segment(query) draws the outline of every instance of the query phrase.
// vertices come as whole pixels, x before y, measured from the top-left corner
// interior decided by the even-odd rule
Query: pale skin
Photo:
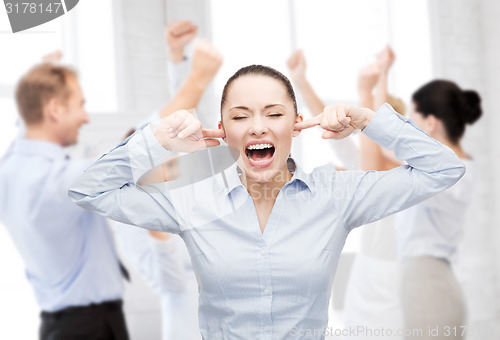
[[[420,113],[416,111],[414,102],[412,103],[409,116],[419,127],[431,137],[435,139],[441,143],[447,146],[454,151],[457,156],[462,159],[466,159],[470,158],[465,152],[459,143],[452,143],[448,137],[445,128],[444,124],[437,118],[433,115],[429,115],[426,117]]]
[[[305,121],[294,111],[293,103],[287,95],[285,87],[277,80],[263,75],[246,75],[234,80],[227,93],[227,100],[222,109],[222,119],[218,129],[209,130],[202,128],[201,123],[185,111],[178,111],[162,120],[161,124],[154,129],[154,134],[159,143],[167,150],[182,152],[191,152],[220,144],[216,138],[221,138],[230,146],[240,150],[239,166],[242,170],[241,181],[253,199],[261,231],[264,232],[269,217],[280,189],[291,179],[292,175],[288,170],[286,162],[291,149],[292,139],[299,135],[300,131],[320,125],[324,130],[322,137],[326,139],[339,139],[347,137],[356,129],[365,129],[375,114],[372,110],[342,105],[327,107],[317,116]],[[254,165],[244,152],[248,144],[265,140],[273,144],[275,149],[271,163],[262,169]]]
[[[191,109],[197,106],[204,92],[220,68],[223,59],[221,55],[208,41],[201,40],[195,45],[195,50],[193,55],[191,72],[173,99],[160,113],[160,117],[165,117],[174,112],[181,109]]]
[[[66,100],[59,96],[55,96],[46,101],[42,110],[42,119],[37,123],[33,123],[25,122],[26,128],[25,138],[29,139],[43,140],[54,143],[64,147],[70,146],[77,143],[80,127],[85,124],[89,123],[89,116],[85,109],[85,100],[83,92],[77,78],[74,76],[69,75],[67,81],[67,87],[69,88],[70,94]],[[59,49],[42,57],[42,62],[48,62],[59,63],[62,58],[62,53]]]
[[[321,99],[317,95],[312,86],[309,82],[306,76],[306,71],[307,67],[306,60],[304,54],[302,50],[297,50],[288,58],[287,64],[292,82],[296,85],[312,115],[316,116],[322,112],[325,106]]]
[[[396,59],[396,55],[390,46],[387,46],[376,55],[376,62],[365,67],[360,71],[358,81],[358,89],[360,97],[361,105],[372,108],[378,108],[384,103],[388,101],[388,77],[390,70]],[[376,170],[383,171],[392,169],[402,164],[392,153],[384,149],[362,134],[360,137],[361,147],[361,163],[363,170]],[[459,144],[452,143],[447,136],[444,126],[441,121],[432,115],[425,117],[415,109],[415,105],[413,102],[408,116],[425,132],[431,137],[449,147],[463,160],[468,157]]]
[[[379,63],[373,63],[361,69],[358,79],[358,91],[360,98],[360,102],[361,106],[368,107],[374,109],[386,102],[388,97],[387,88],[387,75],[381,76],[382,72],[388,72],[388,68],[383,68]],[[403,164],[392,155],[388,155],[384,153],[384,149],[365,136],[361,134],[360,139],[361,166],[363,170],[370,170],[385,171]],[[373,93],[375,88],[375,96]]]
[[[63,54],[62,53],[60,50],[55,50],[43,56],[42,59],[43,62],[51,62],[56,63],[61,62]]]
[[[175,21],[166,26],[165,30],[165,34],[167,45],[167,57],[175,64],[176,64],[184,60],[184,50],[187,45],[195,38],[197,34],[198,26],[191,22],[192,21],[184,20],[182,21]]]
[[[75,76],[68,77],[68,86],[71,92],[70,96],[66,102],[60,98],[56,97],[49,99],[43,108],[43,117],[41,122],[34,124],[26,123],[26,138],[48,141],[65,147],[75,144],[78,139],[79,130],[82,125],[89,122],[89,117],[84,107],[85,99],[81,88]]]

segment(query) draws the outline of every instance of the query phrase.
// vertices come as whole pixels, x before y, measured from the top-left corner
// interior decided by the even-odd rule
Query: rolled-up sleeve
[[[160,165],[173,154],[162,147],[157,141],[150,126],[145,126],[94,163],[79,177],[70,188],[68,194],[72,201],[86,209],[117,221],[142,227],[147,229],[179,233],[179,225],[175,217],[175,212],[166,191],[162,189],[162,184],[142,186],[137,184],[141,177],[155,167]]]
[[[341,180],[346,184],[343,203],[343,219],[345,227],[349,229],[369,223],[410,207],[450,187],[458,181],[465,173],[465,165],[451,149],[430,137],[421,130],[409,119],[396,113],[389,104],[384,104],[377,112],[373,119],[363,131],[364,134],[381,146],[395,152],[397,158],[406,162],[407,164],[388,171],[378,171],[338,173],[337,180]]]

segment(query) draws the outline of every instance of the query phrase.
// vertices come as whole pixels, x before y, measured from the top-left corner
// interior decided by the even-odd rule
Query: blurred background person
[[[75,71],[67,67],[51,63],[42,63],[29,70],[19,82],[16,92],[16,99],[20,115],[26,128],[25,135],[15,141],[12,151],[0,162],[0,219],[7,229],[25,263],[27,276],[34,290],[41,312],[40,339],[69,339],[77,337],[111,339],[129,339],[122,308],[123,283],[122,276],[129,277],[116,254],[113,241],[106,219],[74,206],[69,200],[66,192],[73,181],[92,162],[71,160],[66,156],[64,148],[77,142],[80,127],[90,120],[84,108],[85,100]]]
[[[460,285],[452,269],[452,264],[455,258],[461,239],[464,221],[474,193],[477,170],[472,156],[466,153],[461,144],[466,126],[477,121],[482,115],[481,100],[477,92],[472,90],[463,90],[454,83],[446,80],[434,80],[420,87],[413,95],[409,117],[427,134],[450,148],[463,160],[467,167],[467,173],[455,186],[399,214],[396,221],[398,236],[398,254],[402,261],[402,274],[401,293],[405,327],[409,329],[439,329],[435,334],[424,333],[425,337],[409,335],[406,339],[463,339],[465,334],[462,328],[466,326],[466,306]]]

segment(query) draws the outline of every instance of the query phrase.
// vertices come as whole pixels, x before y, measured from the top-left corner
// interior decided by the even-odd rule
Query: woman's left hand
[[[296,123],[294,129],[298,131],[320,125],[325,131],[322,136],[325,139],[341,139],[351,135],[354,130],[358,129],[363,130],[369,123],[375,114],[375,112],[369,109],[363,108],[359,108],[348,105],[337,105],[333,106],[326,106],[321,114],[315,117],[302,122]]]

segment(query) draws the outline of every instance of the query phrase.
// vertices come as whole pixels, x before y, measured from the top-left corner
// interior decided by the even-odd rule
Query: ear
[[[303,117],[299,112],[299,115],[297,116],[295,121],[294,124],[299,123],[303,121]],[[300,133],[302,131],[293,131],[292,137],[297,137]]]
[[[65,112],[64,111],[64,107],[57,98],[51,98],[47,103],[45,107],[45,118],[53,122],[60,122],[63,118]]]
[[[425,122],[427,129],[426,129],[429,135],[431,136],[435,134],[437,132],[440,127],[440,122],[434,115],[430,114],[431,115],[428,115],[425,121]]]
[[[225,131],[225,130],[221,121],[219,121],[218,124],[218,129],[220,129],[224,130],[224,133],[226,136]],[[226,141],[226,137],[224,137],[222,138],[225,143]]]

